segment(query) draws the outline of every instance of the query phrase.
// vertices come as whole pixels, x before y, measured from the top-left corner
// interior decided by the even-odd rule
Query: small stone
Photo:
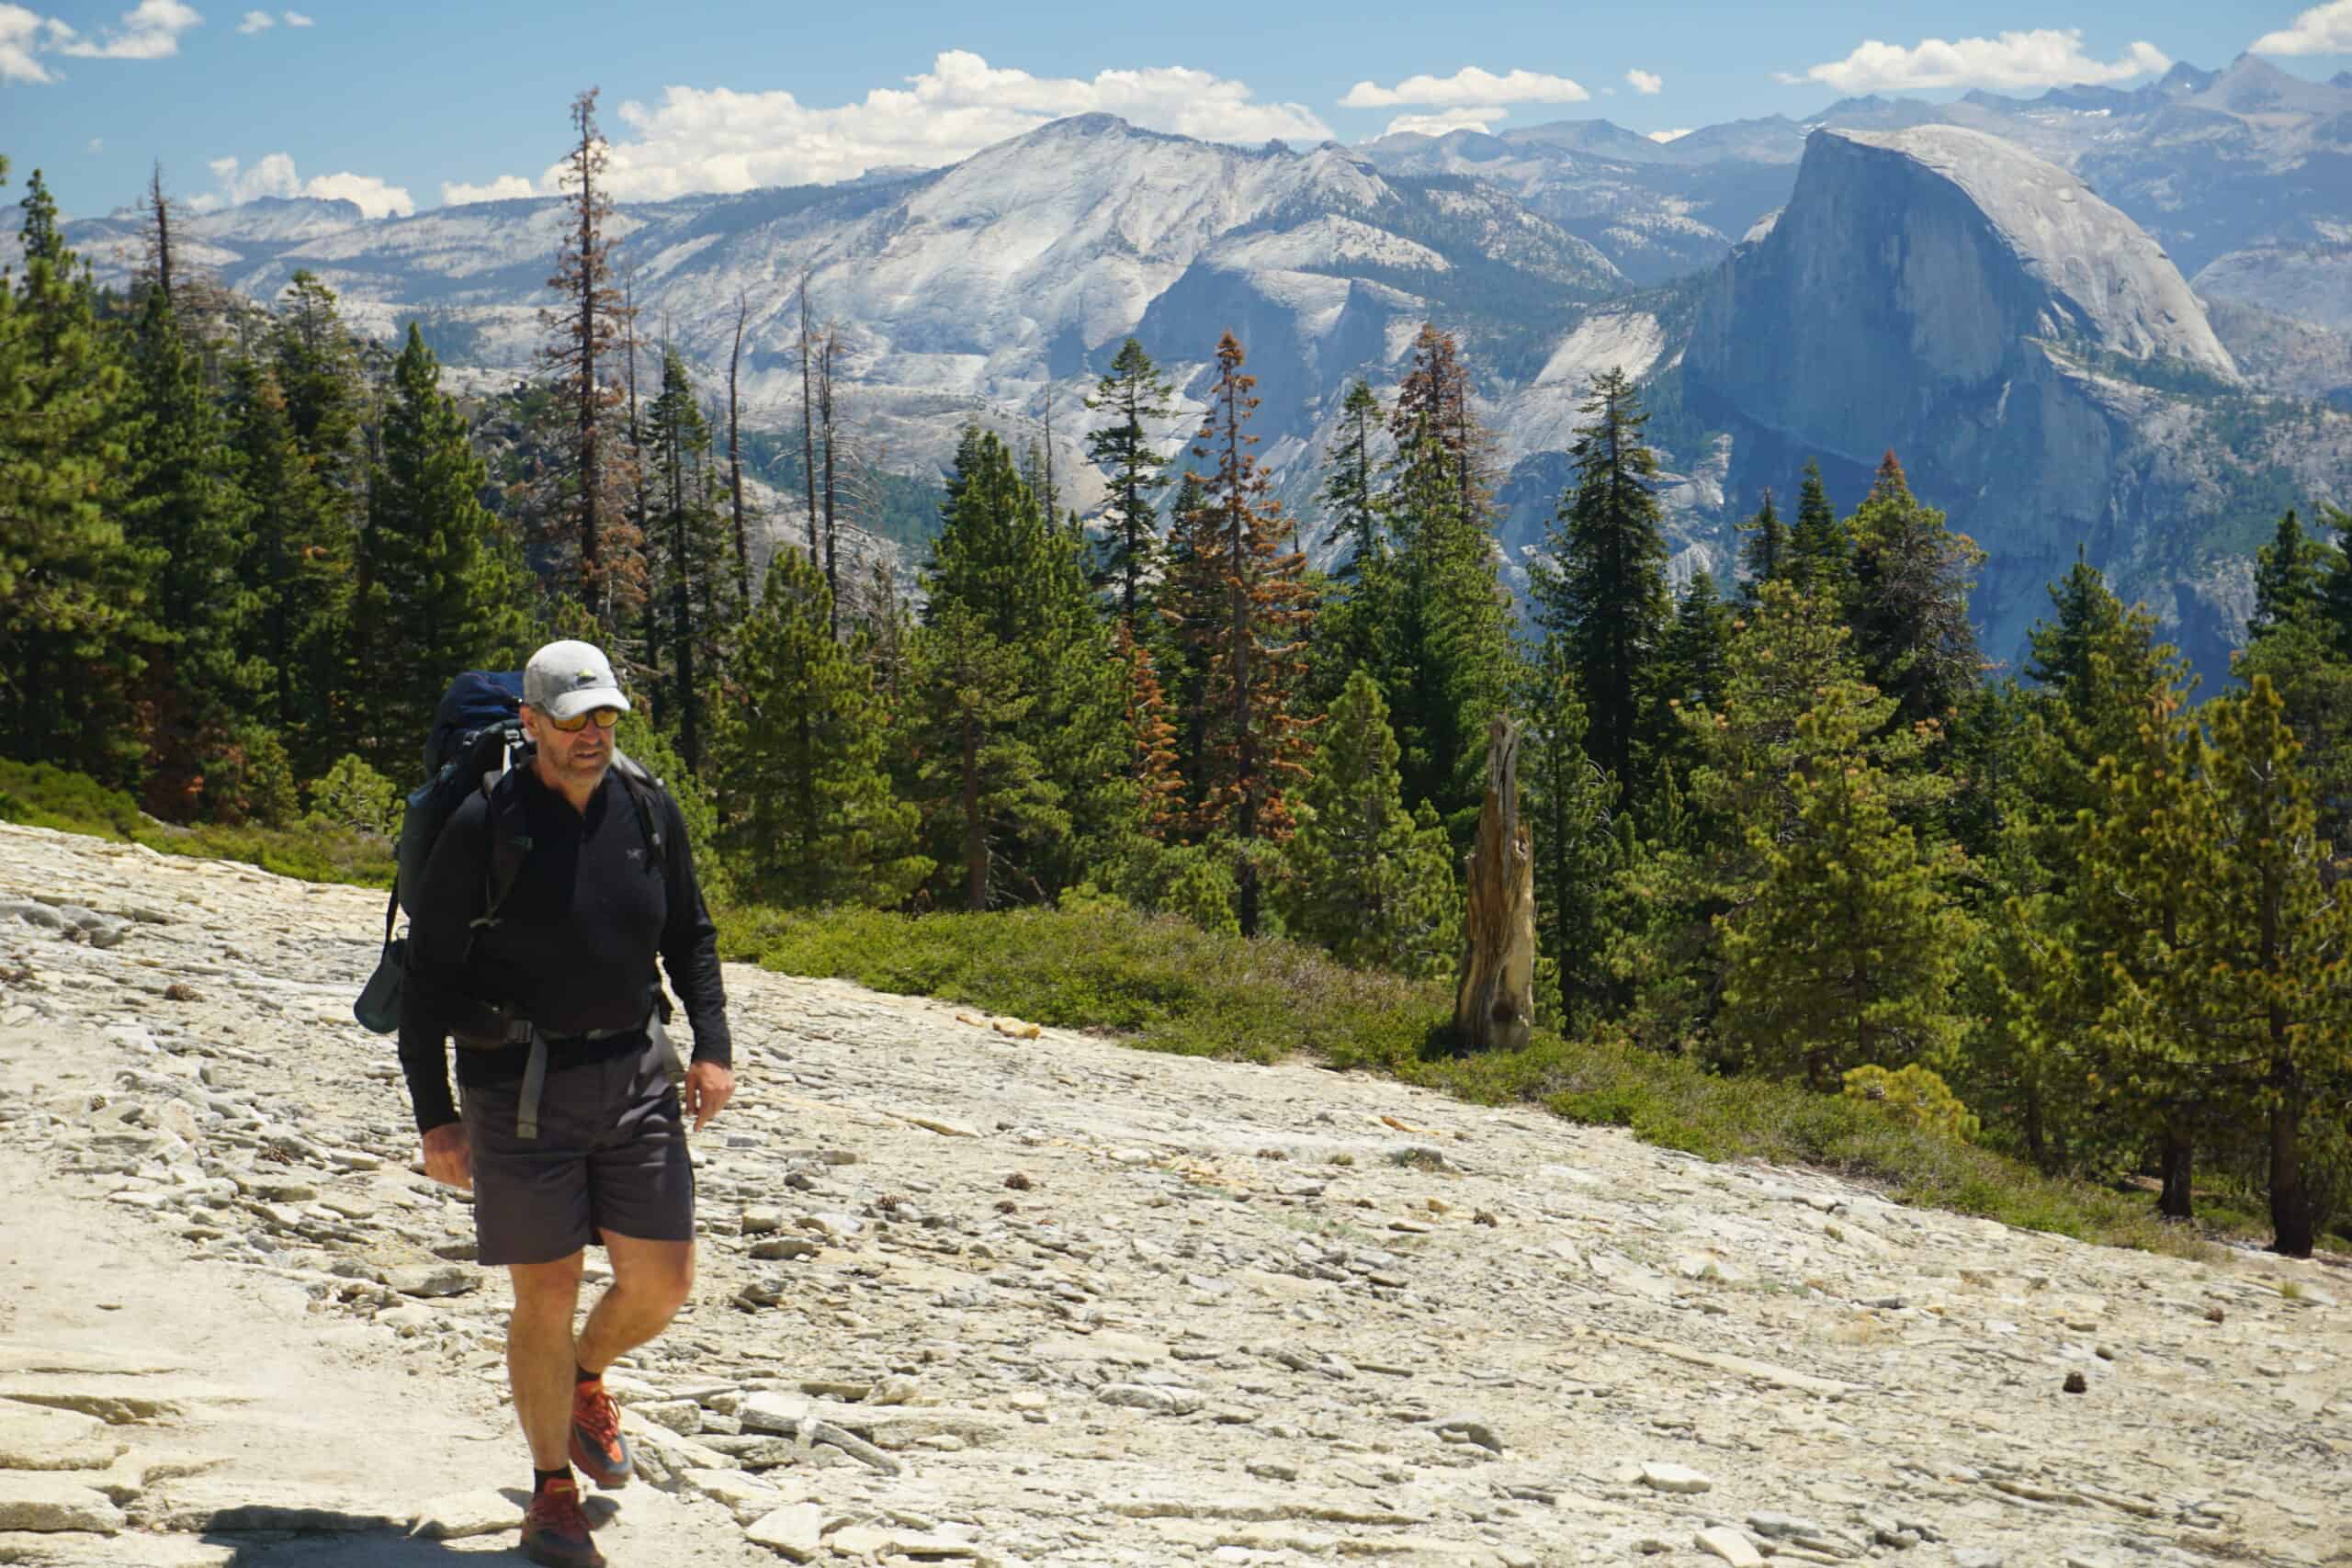
[[[1159,1384],[1125,1383],[1108,1383],[1097,1390],[1096,1400],[1101,1403],[1145,1410],[1152,1413],[1181,1416],[1193,1414],[1200,1409],[1204,1402],[1204,1395],[1193,1390]]]
[[[1715,1527],[1699,1532],[1693,1539],[1694,1545],[1736,1568],[1759,1568],[1765,1560],[1744,1533],[1731,1527]]]
[[[164,988],[164,999],[168,1002],[201,1002],[205,994],[184,980],[175,980]]]
[[[1952,1562],[1955,1568],[2005,1568],[2006,1555],[1998,1550],[1974,1547],[1957,1547],[1952,1550]]]
[[[1676,1463],[1656,1461],[1645,1463],[1641,1470],[1641,1482],[1655,1490],[1674,1494],[1695,1495],[1711,1490],[1713,1483],[1710,1478],[1695,1471]]]
[[[631,1407],[643,1417],[682,1436],[694,1437],[702,1430],[704,1414],[700,1405],[693,1400],[676,1399],[638,1404]]]
[[[439,1497],[424,1506],[410,1527],[409,1534],[429,1540],[444,1540],[501,1532],[516,1527],[520,1513],[516,1504],[492,1487]]]
[[[2087,1382],[2083,1372],[2078,1370],[2067,1373],[2063,1385],[2063,1392],[2071,1394],[2081,1394],[2087,1393]]]
[[[58,1472],[13,1472],[0,1471],[0,1531],[78,1532],[115,1535],[126,1526],[125,1517],[105,1495]]]
[[[415,1297],[435,1298],[449,1297],[470,1292],[480,1288],[480,1276],[475,1270],[455,1264],[406,1266],[390,1270],[389,1276],[390,1288],[401,1294]]]
[[[747,1539],[796,1562],[808,1562],[825,1549],[820,1533],[824,1516],[819,1504],[804,1502],[789,1504],[767,1513],[744,1529]]]
[[[751,1208],[743,1211],[741,1216],[741,1234],[747,1235],[764,1235],[779,1231],[783,1222],[781,1211],[772,1208]]]
[[[749,1254],[754,1260],[773,1260],[814,1258],[822,1251],[822,1244],[806,1237],[779,1235],[769,1237],[754,1244]]]
[[[0,1470],[19,1471],[103,1470],[125,1450],[127,1445],[111,1436],[107,1422],[85,1413],[0,1400]]]
[[[2215,1304],[2208,1308],[2204,1315],[2207,1321],[2217,1325],[2225,1322],[2226,1314],[2222,1306]]]

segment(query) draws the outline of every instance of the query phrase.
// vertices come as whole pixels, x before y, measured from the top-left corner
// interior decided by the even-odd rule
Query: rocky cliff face
[[[2071,175],[2005,141],[1950,125],[1925,125],[1896,132],[1822,131],[1813,137],[1790,204],[1772,225],[1737,248],[1709,284],[1684,363],[1688,388],[1743,438],[1729,478],[1734,496],[1793,477],[1779,470],[1808,453],[1862,472],[1888,447],[1900,453],[1918,489],[1993,554],[1977,599],[1988,654],[2013,658],[2026,627],[2047,608],[2041,589],[2083,547],[2131,593],[2145,596],[2199,663],[2217,673],[2244,607],[2236,530],[2269,482],[2325,487],[2328,465],[2238,441],[2229,413],[2259,406],[2179,272],[2148,235]],[[2345,432],[2322,418],[2313,452],[2342,452]]]

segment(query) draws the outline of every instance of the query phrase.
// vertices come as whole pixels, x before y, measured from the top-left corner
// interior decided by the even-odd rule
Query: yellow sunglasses
[[[609,730],[615,727],[622,716],[624,710],[608,706],[589,710],[567,719],[555,718],[551,716],[543,715],[547,722],[556,730],[568,734],[579,732],[593,719],[599,728]]]

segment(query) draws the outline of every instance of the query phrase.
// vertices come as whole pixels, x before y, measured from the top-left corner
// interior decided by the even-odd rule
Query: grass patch
[[[1939,1208],[2103,1244],[2199,1257],[2205,1243],[2156,1217],[2146,1198],[2047,1177],[1997,1153],[1903,1124],[1871,1104],[1771,1080],[1718,1076],[1685,1059],[1542,1032],[1522,1051],[1463,1055],[1450,1048],[1448,987],[1349,969],[1311,950],[1274,938],[1248,942],[1210,934],[1180,920],[1114,909],[909,916],[864,910],[793,913],[753,908],[721,915],[722,954],[785,974],[841,978],[888,992],[927,995],[1052,1026],[1114,1033],[1125,1044],[1165,1052],[1268,1063],[1303,1055],[1333,1068],[1374,1071],[1483,1105],[1533,1104],[1573,1122],[1625,1127],[1645,1142],[1716,1161],[1747,1158],[1823,1168],[1872,1185],[1901,1202]]]
[[[127,795],[106,788],[85,776],[44,764],[0,760],[0,821],[142,844],[163,853],[239,862],[299,880],[389,888],[397,866],[392,840],[316,823],[283,829],[211,825],[176,827],[146,816]]]

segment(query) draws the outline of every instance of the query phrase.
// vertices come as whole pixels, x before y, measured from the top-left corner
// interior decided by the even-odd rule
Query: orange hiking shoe
[[[573,1463],[601,1488],[611,1489],[628,1485],[633,1474],[633,1460],[628,1444],[619,1430],[617,1407],[599,1379],[576,1383],[569,1456]]]
[[[605,1568],[606,1561],[591,1539],[589,1523],[581,1506],[577,1484],[569,1479],[549,1482],[534,1495],[523,1521],[520,1548],[530,1562],[550,1568]]]

